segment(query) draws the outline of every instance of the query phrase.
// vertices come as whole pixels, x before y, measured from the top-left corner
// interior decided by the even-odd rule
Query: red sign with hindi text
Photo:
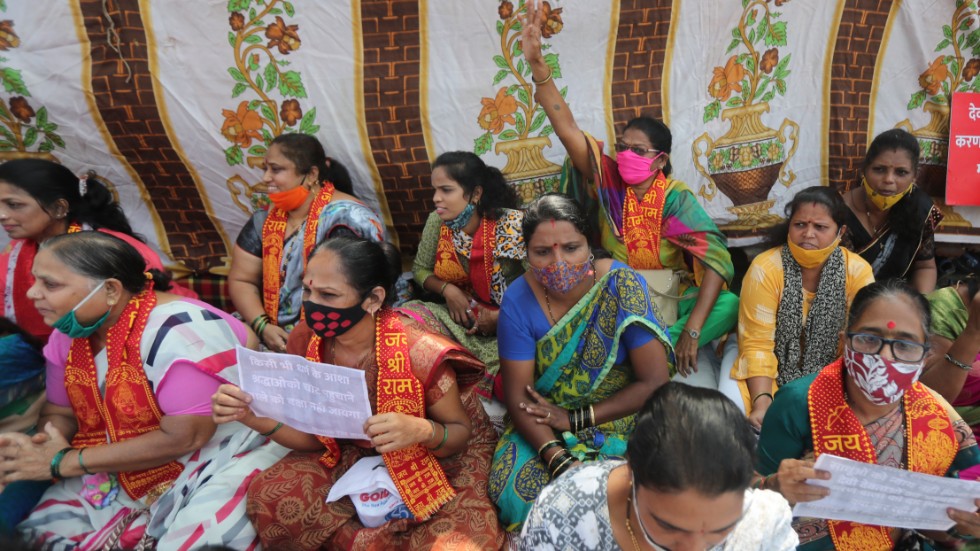
[[[952,101],[947,169],[946,201],[947,205],[967,205],[980,206],[980,93],[966,92],[955,92]]]

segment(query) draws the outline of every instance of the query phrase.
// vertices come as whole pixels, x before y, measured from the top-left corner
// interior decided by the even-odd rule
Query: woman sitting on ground
[[[122,239],[137,249],[144,258],[147,268],[163,272],[164,268],[160,258],[133,231],[120,206],[114,199],[109,189],[93,175],[80,178],[64,166],[48,160],[32,159],[19,159],[0,163],[0,223],[12,241],[9,246],[0,256],[0,286],[4,294],[4,316],[44,344],[52,331],[27,297],[27,291],[34,283],[31,267],[39,245],[49,238],[68,233],[95,229]],[[195,293],[172,283],[169,292],[196,298]]]
[[[699,348],[735,329],[738,312],[738,296],[722,288],[733,280],[734,270],[726,239],[685,184],[671,178],[670,154],[672,141],[670,130],[661,121],[648,117],[638,117],[629,121],[615,145],[618,154],[615,160],[602,153],[602,144],[578,128],[571,111],[559,91],[541,49],[542,1],[529,1],[521,37],[525,59],[531,67],[536,98],[568,153],[570,164],[563,172],[562,189],[580,201],[590,215],[591,224],[596,208],[601,241],[595,244],[610,252],[615,259],[637,270],[671,269],[681,274],[680,293],[689,297],[679,302],[678,319],[670,327],[670,337],[677,354],[677,372],[684,377],[698,369]]]
[[[672,382],[658,388],[637,415],[636,428],[629,440],[628,461],[601,461],[578,468],[545,487],[533,507],[523,529],[519,549],[530,551],[552,551],[560,549],[638,551],[642,549],[757,551],[793,551],[799,542],[791,524],[791,511],[785,499],[775,492],[748,489],[753,477],[755,438],[739,409],[719,392]]]
[[[646,399],[673,374],[673,356],[667,332],[657,318],[645,280],[626,265],[609,259],[595,260],[588,243],[589,228],[577,203],[572,198],[552,193],[535,200],[527,209],[522,230],[528,250],[529,271],[510,286],[501,309],[498,332],[505,402],[510,416],[494,457],[489,491],[500,509],[502,521],[509,531],[518,531],[542,486],[577,463],[623,456],[635,423],[635,416]]]
[[[930,197],[915,184],[919,161],[920,147],[916,137],[902,129],[892,129],[877,135],[869,147],[863,164],[861,186],[855,186],[843,195],[848,208],[846,223],[850,230],[850,242],[845,245],[859,254],[871,265],[876,279],[904,278],[923,294],[933,291],[937,280],[934,233],[943,216]]]
[[[486,494],[486,482],[496,434],[471,387],[483,377],[483,365],[454,341],[427,331],[385,305],[401,265],[392,247],[362,239],[345,237],[328,239],[316,249],[308,262],[304,279],[304,318],[290,334],[288,352],[312,360],[365,371],[373,415],[364,424],[371,441],[334,440],[328,437],[305,433],[269,418],[257,417],[248,406],[250,397],[234,385],[223,385],[213,403],[214,419],[220,423],[238,421],[294,451],[254,480],[248,490],[248,513],[267,549],[319,549],[323,547],[361,550],[450,548],[480,550],[500,548],[504,542],[493,506]],[[394,519],[369,529],[360,520],[349,497],[325,504],[325,498],[341,477],[361,459],[382,455],[391,479],[411,515]],[[326,317],[340,322],[335,330],[317,321]],[[405,369],[399,369],[394,357],[405,358]],[[420,477],[432,484],[419,484]]]
[[[952,286],[938,289],[926,297],[929,302],[932,322],[930,328],[930,351],[920,381],[941,395],[954,406],[965,422],[972,427],[975,436],[980,436],[980,282],[973,276]]]
[[[942,397],[918,381],[928,350],[929,305],[923,297],[900,279],[873,283],[858,292],[851,306],[846,327],[838,336],[845,344],[843,357],[814,373],[781,387],[765,418],[758,447],[758,472],[767,476],[759,482],[761,487],[780,491],[791,504],[819,499],[827,494],[827,489],[806,483],[808,479],[826,479],[830,474],[813,469],[815,459],[826,453],[861,462],[872,463],[937,476],[954,476],[961,470],[980,464],[980,451],[968,426]],[[917,549],[919,534],[915,531],[814,518],[797,518],[793,522],[801,541],[800,551],[840,549]],[[953,511],[948,516],[957,523],[952,533],[929,533],[930,538],[950,543],[963,536],[980,536],[980,515],[975,511]],[[842,447],[841,441],[855,443]]]
[[[777,245],[754,258],[743,281],[739,312],[738,358],[730,371],[731,378],[738,382],[740,397],[728,396],[744,407],[752,424],[760,428],[777,387],[814,372],[839,357],[841,351],[838,336],[844,325],[848,307],[858,290],[874,281],[870,265],[858,255],[840,246],[841,237],[848,228],[843,224],[847,209],[837,192],[822,186],[814,186],[799,191],[786,207],[786,222],[773,229],[771,243]],[[723,366],[723,375],[729,375]]]
[[[339,162],[326,156],[323,147],[315,137],[303,134],[283,134],[273,140],[266,154],[263,180],[272,204],[269,209],[256,211],[240,232],[232,254],[232,264],[228,280],[230,294],[235,307],[268,349],[277,352],[285,351],[288,333],[301,317],[302,277],[307,259],[317,244],[326,238],[336,236],[358,236],[382,242],[386,234],[383,222],[375,212],[352,195],[349,173]]]
[[[437,158],[432,169],[433,201],[436,207],[425,224],[413,266],[414,280],[425,289],[444,298],[444,303],[410,302],[403,306],[428,327],[454,339],[476,355],[487,367],[487,379],[478,385],[478,392],[486,399],[492,395],[499,368],[496,333],[500,301],[509,284],[523,273],[526,255],[521,228],[523,213],[518,208],[517,196],[498,169],[488,166],[472,152],[446,152]]]
[[[234,347],[248,344],[246,328],[234,318],[200,302],[157,291],[153,287],[167,283],[162,274],[145,272],[141,255],[126,242],[100,232],[82,232],[50,238],[42,244],[34,260],[33,273],[37,281],[27,293],[45,322],[56,329],[44,350],[48,365],[47,402],[42,409],[36,436],[8,432],[0,437],[0,469],[3,483],[19,480],[56,480],[27,519],[17,527],[24,536],[44,549],[141,548],[145,545],[171,549],[221,541],[243,549],[254,544],[255,532],[244,519],[245,503],[239,497],[252,474],[273,464],[285,451],[255,433],[237,426],[217,427],[210,418],[210,398],[221,382],[238,379]]]

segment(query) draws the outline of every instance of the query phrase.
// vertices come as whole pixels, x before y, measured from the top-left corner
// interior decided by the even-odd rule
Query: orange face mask
[[[275,207],[288,212],[297,209],[305,202],[309,195],[310,191],[302,184],[290,190],[268,194],[268,197]]]

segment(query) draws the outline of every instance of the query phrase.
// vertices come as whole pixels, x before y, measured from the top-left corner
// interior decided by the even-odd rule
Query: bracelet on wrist
[[[57,480],[62,478],[60,471],[60,465],[65,455],[70,451],[76,449],[72,447],[67,447],[60,450],[54,455],[50,464],[50,473],[52,478]]]
[[[444,297],[444,292],[449,283],[448,281],[444,281],[439,290],[439,294]]]
[[[446,443],[449,435],[448,431],[448,427],[446,424],[442,424],[443,428],[443,436],[441,441],[436,447],[431,449],[432,452],[437,451],[441,449]]]
[[[973,367],[970,365],[955,359],[949,353],[945,353],[944,359],[951,364],[965,371],[970,371]]]
[[[282,428],[284,424],[283,422],[278,422],[272,429],[266,432],[260,434],[260,436],[269,438]]]
[[[85,448],[78,448],[78,459],[79,465],[84,473],[87,475],[91,475],[93,474],[86,466],[83,460],[83,453],[85,450]]]
[[[549,69],[548,76],[540,81],[534,78],[532,73],[531,79],[533,83],[537,86],[541,86],[551,81],[553,77],[553,70]]]
[[[772,394],[768,392],[763,392],[754,396],[751,401],[753,407],[755,403],[760,397],[767,396],[769,397],[770,401],[773,401],[774,399]]]
[[[562,442],[556,439],[544,443],[538,450],[538,454],[544,461],[544,454],[549,450],[554,447],[562,447]]]
[[[570,456],[570,453],[566,449],[562,449],[555,453],[547,463],[547,465],[549,472],[553,471],[555,466],[560,460],[560,458]]]

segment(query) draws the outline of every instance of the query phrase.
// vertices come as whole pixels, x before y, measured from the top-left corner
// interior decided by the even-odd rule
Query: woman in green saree
[[[548,194],[530,204],[522,228],[528,252],[529,271],[513,282],[505,293],[498,321],[498,336],[504,397],[510,418],[496,450],[490,478],[490,494],[500,508],[502,524],[511,532],[519,529],[543,485],[580,463],[623,456],[634,425],[634,416],[646,399],[673,374],[673,352],[666,329],[657,317],[644,279],[625,264],[609,259],[595,260],[588,244],[588,225],[577,203],[564,195]]]

